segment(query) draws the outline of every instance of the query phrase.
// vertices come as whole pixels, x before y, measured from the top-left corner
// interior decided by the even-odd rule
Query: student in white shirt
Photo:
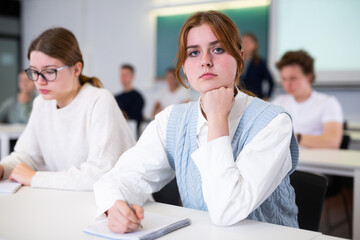
[[[28,57],[31,66],[25,70],[29,78],[35,82],[36,87],[40,94],[34,101],[33,108],[28,124],[19,139],[15,147],[15,151],[0,161],[0,177],[10,179],[31,187],[76,190],[91,190],[94,183],[106,172],[112,168],[121,154],[135,143],[130,130],[111,93],[103,88],[99,79],[86,77],[82,73],[84,62],[76,38],[69,30],[62,28],[53,28],[45,31],[32,42],[28,50]]]
[[[157,97],[153,111],[153,116],[160,112],[166,107],[174,104],[178,104],[185,103],[189,101],[189,94],[185,89],[180,86],[176,78],[175,71],[176,70],[172,68],[168,68],[166,72],[165,79],[167,86],[160,91]]]
[[[297,51],[289,51],[285,53],[276,65],[280,72],[282,80],[283,87],[287,94],[277,96],[272,103],[283,106],[292,116],[294,124],[294,128],[298,141],[301,146],[313,148],[339,148],[342,139],[343,131],[343,114],[341,106],[336,98],[316,91],[312,89],[312,84],[315,80],[314,65],[314,60],[306,51],[301,50]]]
[[[240,34],[232,20],[220,12],[210,11],[195,13],[185,22],[180,32],[177,64],[176,69],[177,77],[181,84],[187,86],[180,78],[180,71],[183,70],[191,87],[200,93],[200,99],[195,102],[170,106],[158,114],[145,130],[136,145],[122,155],[114,168],[103,176],[94,186],[95,197],[100,211],[107,214],[109,229],[115,232],[128,232],[136,230],[144,216],[142,205],[152,193],[158,191],[176,176],[178,186],[183,206],[207,211],[215,224],[225,226],[234,224],[246,218],[290,226],[298,228],[294,189],[290,186],[289,175],[295,168],[298,158],[298,146],[292,131],[291,118],[282,108],[248,95],[237,88],[238,80],[244,65]],[[126,205],[124,198],[133,204],[134,212]]]

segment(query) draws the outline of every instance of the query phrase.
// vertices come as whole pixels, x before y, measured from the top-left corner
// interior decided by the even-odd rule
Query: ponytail
[[[103,84],[102,83],[98,78],[94,77],[88,77],[82,74],[80,74],[79,79],[81,85],[84,85],[85,83],[89,83],[93,86],[97,87],[98,88],[103,88]]]

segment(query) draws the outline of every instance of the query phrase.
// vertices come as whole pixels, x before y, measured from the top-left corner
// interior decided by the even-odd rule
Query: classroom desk
[[[82,192],[42,189],[35,189],[28,187],[22,187],[19,191],[14,194],[8,195],[0,195],[0,239],[35,239],[39,240],[46,239],[75,239],[79,240],[84,239],[94,240],[103,238],[97,237],[83,233],[82,230],[94,219],[96,212],[96,207],[93,192]],[[245,220],[231,227],[219,227],[212,224],[207,212],[173,206],[159,203],[149,202],[145,204],[145,211],[157,213],[171,216],[190,217],[192,221],[191,225],[182,229],[169,234],[161,238],[163,240],[203,239],[212,240],[224,239],[229,240],[249,239],[256,240],[273,239],[280,240],[297,239],[301,240],[312,239],[321,235],[321,233],[259,222],[249,220]]]
[[[351,130],[355,130],[360,131],[360,122],[348,122],[348,128]]]
[[[312,149],[300,148],[300,152],[299,161],[298,165],[297,170],[326,174],[342,176],[349,176],[354,178],[354,196],[353,203],[354,201],[353,216],[353,239],[360,240],[360,151],[352,150],[342,150],[320,149]]]
[[[349,135],[351,139],[351,141],[360,141],[360,131],[358,130],[345,130],[344,133],[345,134]]]
[[[10,141],[12,139],[17,139],[25,129],[26,125],[18,124],[0,124],[0,160],[6,156],[9,155]]]

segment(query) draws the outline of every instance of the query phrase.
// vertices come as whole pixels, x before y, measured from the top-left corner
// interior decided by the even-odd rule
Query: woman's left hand
[[[30,186],[31,184],[32,177],[34,176],[36,172],[31,169],[27,164],[23,163],[20,163],[16,165],[16,166],[12,171],[9,177],[10,180],[13,180],[18,182],[24,185],[25,186]]]
[[[234,88],[229,88],[223,87],[209,91],[202,95],[201,99],[205,114],[208,121],[209,130],[208,133],[208,141],[215,139],[222,136],[229,136],[228,121],[228,117],[235,100],[234,99]]]

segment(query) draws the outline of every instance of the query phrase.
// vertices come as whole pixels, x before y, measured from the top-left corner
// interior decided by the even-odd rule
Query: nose
[[[40,73],[36,82],[37,84],[42,85],[46,85],[47,83],[47,82]]]
[[[205,66],[208,67],[212,67],[213,65],[212,59],[212,55],[208,52],[204,52],[202,55],[201,60],[201,64],[204,68]]]

